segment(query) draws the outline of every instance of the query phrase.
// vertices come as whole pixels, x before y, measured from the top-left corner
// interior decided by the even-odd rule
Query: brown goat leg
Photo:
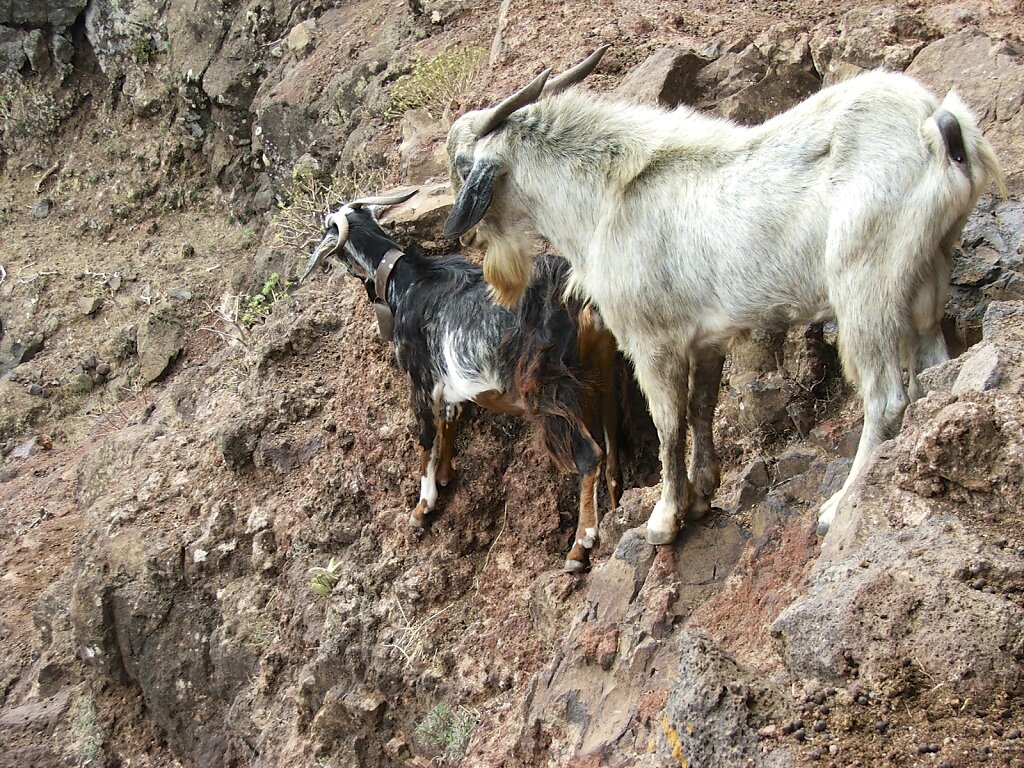
[[[459,406],[446,406],[447,412],[447,418],[441,418],[437,420],[438,439],[440,443],[439,462],[437,473],[437,483],[443,487],[448,486],[454,476],[455,469],[453,465],[455,432],[460,414]]]
[[[715,449],[713,439],[713,421],[719,393],[724,356],[715,350],[704,350],[698,354],[691,370],[691,382],[688,406],[688,418],[693,440],[690,475],[692,502],[686,511],[686,518],[696,520],[703,518],[711,508],[711,500],[720,484],[720,461]]]
[[[574,543],[566,559],[564,568],[567,572],[576,573],[586,570],[589,565],[590,552],[598,543],[598,520],[596,504],[596,498],[599,479],[599,465],[595,470],[580,476],[579,511]]]

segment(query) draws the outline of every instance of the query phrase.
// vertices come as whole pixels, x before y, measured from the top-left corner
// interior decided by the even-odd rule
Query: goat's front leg
[[[590,552],[598,545],[598,528],[597,497],[602,459],[601,449],[593,438],[582,429],[573,428],[572,435],[573,458],[580,478],[579,509],[577,526],[573,546],[566,558],[564,567],[566,571],[575,573],[584,571],[588,567]]]
[[[673,543],[679,532],[681,519],[689,508],[691,500],[691,489],[685,466],[689,372],[689,360],[685,357],[641,357],[634,360],[638,381],[647,399],[652,418],[659,434],[660,447],[659,454],[662,466],[662,494],[650,516],[647,525],[647,540],[656,545]]]
[[[417,529],[424,528],[427,514],[435,507],[438,495],[437,484],[437,472],[441,451],[441,437],[445,431],[437,428],[446,422],[439,418],[436,423],[432,416],[425,418],[420,414],[419,421],[419,430],[421,481],[420,499],[410,515],[410,524]]]
[[[720,483],[720,460],[713,443],[713,421],[719,395],[724,356],[716,350],[703,350],[695,356],[690,378],[690,393],[688,405],[688,418],[693,440],[690,476],[693,492],[693,502],[686,515],[687,519],[699,520],[705,516],[711,507],[711,500]]]

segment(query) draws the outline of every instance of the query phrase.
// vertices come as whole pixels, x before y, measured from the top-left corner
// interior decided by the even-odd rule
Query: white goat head
[[[549,79],[551,68],[546,69],[525,87],[494,107],[469,112],[458,119],[449,131],[447,142],[450,178],[456,201],[445,227],[445,236],[461,236],[463,244],[485,247],[484,272],[498,302],[509,307],[518,303],[530,279],[532,262],[529,252],[530,246],[531,216],[528,202],[522,194],[506,194],[504,187],[511,182],[505,172],[517,155],[516,113],[539,100],[562,92],[581,81],[595,69],[609,46],[603,45],[582,61],[556,78]]]

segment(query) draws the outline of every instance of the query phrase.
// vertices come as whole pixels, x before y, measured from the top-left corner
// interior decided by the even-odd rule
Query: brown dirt
[[[575,483],[539,458],[518,424],[504,417],[477,414],[458,439],[458,476],[427,536],[418,541],[405,530],[404,512],[416,498],[415,453],[407,428],[405,383],[396,373],[388,347],[376,341],[373,321],[356,286],[338,283],[307,290],[255,335],[262,348],[280,347],[250,367],[245,353],[225,354],[223,341],[205,328],[217,325],[213,309],[223,293],[255,292],[253,257],[266,238],[265,221],[237,222],[196,159],[178,162],[173,136],[151,122],[89,105],[64,128],[59,142],[39,142],[9,158],[0,181],[0,264],[7,270],[0,297],[12,317],[50,330],[43,352],[17,369],[19,380],[0,382],[0,407],[35,414],[5,438],[8,451],[34,436],[47,448],[26,459],[9,459],[0,470],[0,707],[29,698],[46,658],[36,613],[46,591],[63,582],[90,520],[82,516],[83,460],[136,438],[153,408],[181,443],[170,454],[149,453],[156,431],[136,445],[144,459],[106,481],[136,491],[151,475],[189,472],[168,503],[141,508],[131,524],[138,539],[182,548],[194,542],[202,517],[219,500],[246,512],[257,505],[273,511],[278,559],[266,612],[278,633],[258,667],[264,702],[300,696],[300,669],[316,667],[316,647],[333,628],[322,604],[289,602],[306,591],[307,569],[356,541],[386,549],[391,562],[374,577],[391,614],[408,613],[391,662],[396,708],[383,730],[408,746],[433,688],[478,707],[494,722],[518,710],[532,675],[546,666],[564,634],[564,620],[582,607],[584,581],[557,573],[574,523]],[[778,23],[835,24],[847,10],[889,3],[782,2],[527,2],[513,2],[499,68],[482,75],[457,110],[495,100],[545,64],[560,69],[603,41],[615,46],[587,87],[606,91],[630,68],[666,44],[735,45]],[[1024,766],[1024,755],[1001,736],[1022,714],[995,709],[958,720],[950,701],[907,667],[894,671],[892,686],[867,706],[847,701],[834,704],[826,720],[842,750],[834,765],[940,765],[914,751],[923,742],[966,744],[947,765],[962,766],[985,764]],[[753,663],[769,644],[765,627],[798,589],[791,561],[810,562],[816,547],[805,520],[746,550],[733,588],[704,604],[689,620]],[[96,677],[65,659],[68,683],[89,680],[104,734],[107,765],[161,766],[173,764],[167,732],[153,725],[138,689]],[[165,379],[145,387],[126,375],[131,355],[119,357],[121,330],[139,324],[151,306],[138,298],[147,283],[152,298],[187,283],[194,298],[178,305],[186,318],[184,351]],[[226,469],[210,425],[264,407],[278,419],[256,457],[257,467],[237,474]],[[499,3],[475,4],[409,50],[422,56],[457,43],[490,47]],[[1005,2],[906,5],[941,20],[968,6],[983,30],[1019,41],[1024,25],[1020,4]],[[75,366],[89,353],[113,364],[114,377],[86,394],[71,391]],[[287,723],[267,723],[263,745],[311,758]],[[761,441],[725,429],[732,437],[730,473],[765,449]],[[499,764],[509,741],[479,734],[478,764]],[[290,418],[277,412],[280,392],[317,402],[310,412]],[[80,313],[78,299],[98,292],[103,301],[93,317]],[[883,709],[898,740],[871,731]],[[54,212],[40,221],[32,209],[43,195],[53,200]],[[319,441],[309,462],[293,457],[312,434]],[[544,590],[554,618],[531,614]],[[236,765],[252,756],[241,740],[230,748]],[[46,384],[46,397],[25,395],[26,381]],[[846,410],[832,423],[840,433],[857,419]],[[599,661],[610,640],[594,635],[593,654]],[[431,659],[405,672],[402,654]],[[393,125],[378,140],[383,148],[396,146]],[[654,567],[686,569],[665,553]],[[644,704],[648,718],[664,704],[656,696]],[[117,271],[126,277],[116,291],[104,281]],[[809,764],[819,764],[810,743],[802,752]],[[44,171],[59,161],[59,170],[42,181]],[[81,756],[62,752],[67,765]],[[339,491],[359,483],[358,494]],[[366,568],[379,553],[365,553]]]

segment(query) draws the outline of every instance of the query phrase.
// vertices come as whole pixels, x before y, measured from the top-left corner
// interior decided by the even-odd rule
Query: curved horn
[[[388,196],[380,196],[364,197],[348,203],[349,207],[354,210],[367,206],[391,206],[405,202],[418,192],[418,188],[414,188],[412,191]]]
[[[555,95],[577,84],[590,74],[596,67],[604,54],[612,45],[606,44],[598,48],[585,59],[560,75],[546,83],[542,91],[541,97],[545,97]]]
[[[548,67],[538,75],[535,79],[522,89],[482,114],[475,129],[478,138],[482,138],[496,129],[514,112],[538,100],[544,88],[546,81],[552,70]]]

